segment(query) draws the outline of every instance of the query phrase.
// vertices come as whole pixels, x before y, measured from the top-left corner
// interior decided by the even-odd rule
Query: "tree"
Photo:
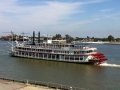
[[[116,41],[119,42],[120,42],[120,38],[116,38]]]
[[[65,38],[67,43],[71,43],[74,39],[73,37],[67,34],[66,33]]]
[[[75,40],[76,41],[80,40],[80,38],[78,37],[76,37]]]
[[[55,37],[54,35],[52,39],[55,40],[61,40],[62,38],[61,34],[56,34]]]
[[[113,36],[111,35],[109,35],[107,39],[109,40],[107,41],[111,41],[110,42],[115,40]]]

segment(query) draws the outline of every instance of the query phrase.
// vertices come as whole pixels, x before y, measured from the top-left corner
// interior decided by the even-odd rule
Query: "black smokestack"
[[[35,45],[35,31],[33,31],[33,45]]]
[[[38,43],[40,43],[40,32],[38,32]]]

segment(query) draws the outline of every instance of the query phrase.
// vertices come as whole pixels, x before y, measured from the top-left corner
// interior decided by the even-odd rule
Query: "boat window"
[[[22,55],[24,55],[24,52],[22,52]]]
[[[76,50],[75,52],[74,50],[74,54],[77,54]]]
[[[89,53],[93,52],[94,51],[90,50],[88,51],[86,52]]]
[[[93,52],[91,49],[90,52]]]
[[[31,55],[30,51],[29,53],[28,53],[30,57]]]
[[[90,51],[85,51],[88,53],[90,53]]]
[[[86,52],[84,51],[80,51],[81,54],[82,52],[82,54]]]
[[[47,58],[47,54],[44,54],[44,58]]]
[[[79,60],[79,56],[75,56],[75,60]]]
[[[74,56],[70,56],[70,60],[74,60]]]
[[[40,54],[36,53],[36,57],[38,57],[38,55]]]
[[[83,60],[83,57],[80,57],[80,60]]]
[[[51,54],[48,54],[48,58],[51,58]]]
[[[74,51],[74,54],[79,54],[81,52],[79,51]]]
[[[43,54],[39,53],[39,57],[43,57]]]
[[[69,56],[66,55],[65,58],[67,60],[69,60]]]
[[[69,51],[67,51],[67,54],[69,54]]]
[[[21,49],[21,47],[18,47],[18,49]]]
[[[52,55],[52,59],[55,59],[55,55]]]

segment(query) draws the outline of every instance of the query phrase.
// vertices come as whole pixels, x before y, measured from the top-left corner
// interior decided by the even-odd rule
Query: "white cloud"
[[[68,16],[73,13],[75,9],[79,7],[79,4],[77,3],[70,3],[54,2],[46,2],[46,4],[45,5],[29,6],[20,6],[18,5],[16,0],[8,0],[2,1],[0,0],[0,5],[2,8],[0,10],[0,28],[5,29],[5,30],[11,27],[12,25],[13,29],[20,31],[29,30],[37,27],[38,28],[42,28],[42,29],[48,25],[52,25],[57,24],[55,25],[59,24],[59,22],[63,17],[68,15]],[[6,26],[7,24],[8,28],[6,28]]]
[[[45,26],[55,25],[59,25],[64,18],[65,17],[70,17],[68,16],[76,12],[76,8],[77,10],[79,6],[80,7],[85,4],[99,3],[105,0],[97,0],[85,1],[84,3],[78,2],[72,3],[68,3],[53,1],[46,1],[46,4],[42,5],[32,6],[31,5],[25,6],[20,6],[17,2],[17,0],[0,0],[0,27],[2,27],[2,29],[7,29],[11,27],[14,27],[12,28],[19,31],[22,30],[31,30],[37,27],[43,29],[47,27]],[[80,11],[82,12],[83,10],[80,10],[80,8],[79,9],[79,13]],[[57,27],[60,28],[60,27],[61,26]],[[5,26],[7,25],[8,27]]]
[[[14,32],[31,32],[36,29],[37,30],[41,30],[42,32],[47,34],[52,33],[59,33],[63,32],[64,33],[68,33],[68,34],[73,32],[77,34],[78,33],[81,31],[77,32],[75,32],[82,29],[81,28],[81,27],[93,23],[98,22],[107,18],[111,19],[111,18],[115,17],[115,13],[111,14],[113,10],[112,8],[110,9],[108,9],[100,10],[99,13],[94,13],[94,15],[90,18],[86,20],[85,19],[80,21],[81,20],[67,20],[66,17],[71,18],[70,15],[72,15],[76,13],[79,13],[80,16],[80,12],[83,13],[87,13],[84,8],[84,5],[88,5],[105,2],[107,0],[86,0],[82,2],[76,2],[70,3],[72,2],[66,2],[50,1],[46,1],[46,3],[42,5],[42,4],[34,6],[30,5],[25,6],[25,5],[22,6],[17,3],[17,0],[0,0],[0,30],[7,30],[5,31],[11,30],[11,26]],[[119,15],[116,16],[119,17]],[[73,17],[72,17],[73,19],[75,18]],[[108,14],[109,11],[109,16]],[[75,31],[73,30],[77,30]]]
[[[115,31],[113,30],[117,30],[118,32],[119,23],[118,23],[120,19],[120,13],[118,12],[114,12],[114,13],[110,11],[108,12],[110,13],[106,12],[107,13],[103,12],[105,13],[101,12],[97,13],[90,18],[86,20],[84,20],[72,22],[64,26],[65,30],[66,28],[66,33],[69,32],[67,33],[71,33],[75,35],[75,36],[77,35],[78,37],[80,33],[81,34],[85,33],[83,36],[88,34],[89,36],[89,34],[92,35],[94,33],[94,35],[93,36],[96,34],[97,37],[99,37],[100,32],[101,34],[102,35],[103,33],[103,35],[110,31],[111,29],[111,34]],[[102,33],[101,32],[102,29],[103,32]],[[95,34],[94,31],[95,32],[96,32]],[[97,35],[98,33],[98,36]]]
[[[4,11],[8,9],[14,5],[15,0],[0,0],[0,12]]]
[[[40,6],[32,8],[34,10],[29,11],[30,15],[27,15],[24,19],[25,21],[29,21],[28,20],[32,22],[38,24],[36,23],[40,24],[45,25],[56,23],[57,23],[59,19],[60,21],[63,17],[72,13],[72,10],[73,12],[76,7],[77,7],[76,4],[68,4],[55,2],[55,3],[48,2],[48,4],[44,6]]]

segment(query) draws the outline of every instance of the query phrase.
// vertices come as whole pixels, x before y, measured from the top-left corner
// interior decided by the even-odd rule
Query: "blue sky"
[[[32,33],[33,30],[37,32],[40,31],[42,35],[53,35],[59,33],[63,35],[68,34],[69,34],[75,37],[84,37],[88,36],[93,37],[106,37],[111,34],[112,35],[116,37],[120,37],[120,0],[0,0],[0,34],[1,36],[4,32],[8,32],[12,30],[13,32],[17,33],[21,33],[23,32],[28,33]]]

